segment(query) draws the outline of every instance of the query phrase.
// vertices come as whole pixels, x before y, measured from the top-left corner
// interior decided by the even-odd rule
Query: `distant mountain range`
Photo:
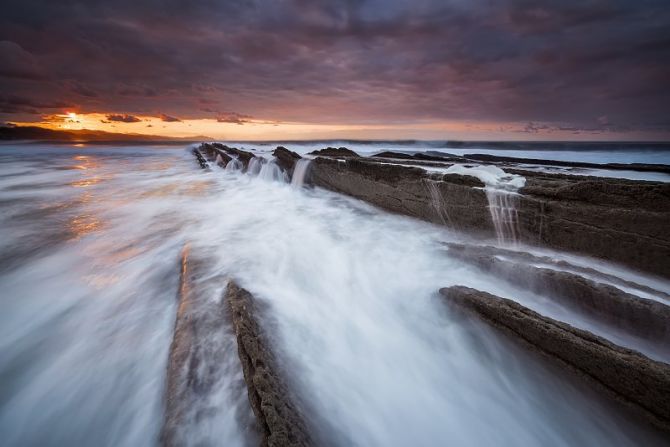
[[[52,142],[84,142],[93,143],[116,142],[120,141],[127,142],[149,143],[152,142],[176,142],[199,141],[209,141],[213,139],[206,136],[197,136],[180,138],[154,135],[132,134],[126,134],[84,129],[80,130],[54,130],[36,126],[0,126],[0,141],[15,140],[49,141]]]

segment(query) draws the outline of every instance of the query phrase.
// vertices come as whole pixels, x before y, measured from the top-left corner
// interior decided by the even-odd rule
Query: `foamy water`
[[[157,445],[162,421],[166,365],[174,322],[179,273],[179,253],[187,241],[193,258],[203,260],[207,286],[202,292],[218,300],[230,276],[266,303],[274,346],[291,374],[291,384],[307,405],[310,426],[332,445],[530,445],[656,445],[662,441],[611,409],[590,392],[535,360],[484,326],[466,322],[444,305],[436,292],[440,287],[461,284],[520,300],[547,313],[590,325],[544,298],[534,296],[448,257],[440,242],[465,239],[440,227],[388,214],[357,201],[324,190],[292,187],[274,162],[252,167],[256,176],[212,166],[210,171],[200,170],[191,153],[183,148],[3,147],[0,153],[0,291],[0,433],[4,446],[48,445],[137,446]],[[215,427],[198,427],[193,439],[215,439],[222,445],[243,445],[246,438],[241,421],[250,414],[237,360],[233,352],[221,371],[228,378],[213,401],[227,416]]]

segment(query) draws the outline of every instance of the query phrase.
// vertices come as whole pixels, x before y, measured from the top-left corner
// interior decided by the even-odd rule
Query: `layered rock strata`
[[[515,259],[508,260],[498,255],[493,255],[485,248],[453,244],[449,249],[449,255],[458,259],[476,266],[486,272],[515,285],[529,290],[540,295],[552,297],[568,307],[575,309],[611,326],[650,341],[662,347],[670,345],[670,306],[655,300],[642,298],[605,283],[599,282],[571,272],[534,266]]]
[[[280,367],[270,345],[267,334],[259,322],[260,317],[258,304],[251,294],[231,281],[228,285],[225,295],[237,338],[239,357],[242,365],[250,402],[262,432],[263,439],[262,444],[272,447],[287,446],[308,446],[313,444],[306,427],[304,417],[286,383],[284,372]]]
[[[221,389],[229,385],[230,372],[226,372],[227,365],[235,365],[235,343],[225,306],[221,301],[215,301],[203,294],[198,272],[201,263],[192,259],[187,245],[182,251],[180,262],[180,278],[178,294],[178,304],[172,342],[170,347],[167,370],[167,382],[165,399],[164,422],[160,437],[162,446],[211,445],[214,440],[208,427],[215,426],[232,409],[222,408],[218,396]],[[253,421],[250,417],[249,420],[240,420],[241,425],[249,427],[249,438],[253,440],[256,436]]]
[[[670,366],[661,362],[654,361],[635,351],[617,346],[602,338],[564,323],[545,317],[513,301],[463,286],[455,286],[441,289],[440,292],[448,303],[470,312],[514,338],[530,346],[594,383],[662,429],[670,430]]]
[[[670,184],[664,183],[538,173],[519,170],[508,171],[526,177],[526,185],[513,196],[513,209],[508,210],[514,221],[508,223],[514,226],[515,239],[519,242],[577,253],[623,264],[633,268],[670,278],[670,200]],[[390,211],[445,225],[455,229],[483,237],[494,238],[496,234],[492,218],[489,198],[482,182],[474,177],[455,174],[430,174],[418,167],[379,163],[369,159],[337,159],[317,157],[311,165],[311,181],[316,185],[353,196]]]

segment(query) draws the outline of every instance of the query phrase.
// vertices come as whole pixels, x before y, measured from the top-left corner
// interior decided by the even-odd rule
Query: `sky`
[[[205,135],[225,139],[311,139],[315,138],[529,140],[670,140],[670,1],[664,0],[331,0],[2,0],[0,19],[0,122],[37,125],[59,129],[94,129],[115,132],[179,136]]]

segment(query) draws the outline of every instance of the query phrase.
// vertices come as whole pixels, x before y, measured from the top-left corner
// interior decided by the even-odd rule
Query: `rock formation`
[[[272,155],[276,158],[276,162],[282,169],[288,173],[290,178],[292,178],[292,174],[296,163],[301,157],[300,155],[282,146],[278,146],[273,152]]]
[[[545,317],[513,301],[461,286],[440,289],[440,292],[449,303],[474,314],[518,340],[522,341],[574,371],[597,385],[650,420],[654,424],[666,430],[670,430],[670,365],[652,360],[635,351],[617,346],[602,338],[564,323]]]
[[[492,255],[490,251],[480,247],[459,245],[452,245],[448,251],[451,256],[476,266],[482,270],[499,278],[543,296],[553,297],[569,307],[584,313],[597,320],[651,341],[661,346],[670,346],[670,306],[654,300],[641,298],[604,283],[595,281],[574,273],[530,265],[517,259],[507,260],[498,256]]]
[[[182,250],[177,312],[173,336],[168,359],[164,425],[161,432],[160,441],[163,446],[210,445],[214,440],[207,437],[212,432],[204,427],[215,425],[228,409],[222,408],[216,397],[221,387],[225,387],[227,378],[226,365],[231,365],[235,355],[235,343],[230,327],[225,305],[221,302],[212,301],[209,296],[205,296],[200,292],[197,274],[199,263],[193,260],[187,246]],[[254,421],[244,421],[246,425],[252,425]],[[256,434],[252,432],[249,435],[252,440]]]
[[[345,147],[341,147],[337,148],[333,147],[328,147],[323,149],[310,152],[310,155],[333,157],[341,158],[342,157],[360,157],[360,155],[353,151]]]
[[[250,402],[262,432],[263,440],[262,444],[270,447],[291,446],[308,446],[313,444],[307,430],[303,416],[286,384],[283,374],[270,345],[267,334],[259,322],[260,315],[258,305],[251,294],[230,281],[225,294],[237,338],[239,357],[242,365]]]
[[[519,242],[592,256],[670,278],[670,197],[670,184],[662,183],[538,173],[520,170],[507,170],[511,173],[523,175],[526,179],[526,185],[515,198],[516,205],[514,211]],[[452,174],[429,174],[418,167],[383,164],[370,159],[354,158],[336,160],[319,157],[312,163],[311,181],[316,185],[353,196],[390,211],[449,226],[454,229],[483,237],[494,238],[495,232],[484,184],[475,177]]]
[[[196,148],[195,147],[192,151],[192,152],[196,158],[201,168],[204,169],[208,168],[209,166],[205,158],[200,151]]]

